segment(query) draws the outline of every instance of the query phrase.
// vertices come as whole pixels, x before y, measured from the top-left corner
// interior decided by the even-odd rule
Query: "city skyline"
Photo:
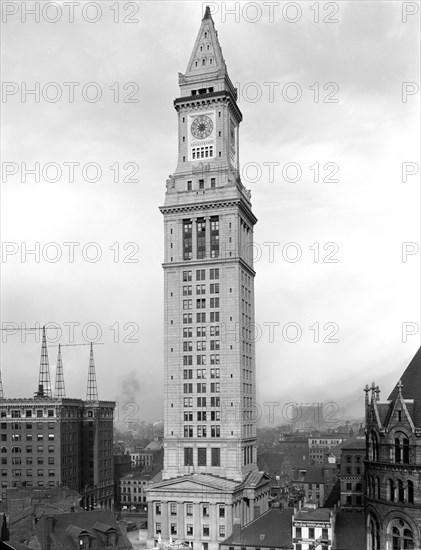
[[[402,162],[415,163],[418,155],[416,96],[401,100],[402,82],[417,81],[416,50],[416,27],[410,18],[403,24],[401,6],[370,3],[355,8],[351,2],[343,2],[333,24],[314,21],[315,14],[302,5],[302,17],[293,24],[293,13],[269,12],[253,25],[251,12],[223,20],[222,4],[210,3],[228,69],[239,90],[239,105],[244,115],[240,136],[242,182],[252,192],[251,201],[258,220],[255,233],[256,321],[262,334],[256,343],[257,403],[279,402],[278,412],[288,403],[336,402],[348,416],[362,416],[367,372],[387,393],[419,347],[419,251],[417,175],[401,182]],[[65,102],[20,102],[18,93],[7,98],[3,135],[12,143],[4,151],[4,160],[11,163],[98,162],[105,176],[96,184],[76,177],[74,183],[20,181],[20,172],[2,181],[2,241],[11,243],[2,259],[2,322],[30,326],[54,321],[63,325],[62,344],[71,342],[70,323],[75,323],[73,342],[87,344],[99,325],[103,344],[95,348],[99,398],[139,404],[138,420],[153,420],[163,418],[163,276],[163,231],[160,211],[166,178],[175,171],[177,120],[171,101],[177,94],[177,70],[183,73],[204,7],[172,2],[157,6],[140,3],[139,24],[115,24],[109,10],[94,26],[79,18],[74,25],[22,22],[11,16],[5,52],[5,81],[24,82],[99,82],[105,100]],[[30,335],[24,344],[17,333],[1,344],[1,371],[5,397],[31,396],[36,390],[40,344]],[[67,396],[84,396],[89,362],[87,347],[62,347]],[[116,161],[126,177],[129,172],[124,163],[139,163],[139,183],[108,182],[117,173],[107,168]],[[124,82],[139,82],[138,103],[112,102],[118,80],[125,95],[135,88],[123,89]],[[35,241],[41,243],[40,261],[19,261],[24,241],[31,250]],[[63,258],[55,263],[44,260],[44,243],[58,243]],[[87,261],[99,248],[82,249],[87,242],[98,243],[103,256],[96,262]],[[281,168],[291,163],[284,176],[293,180],[297,164],[302,171],[300,182],[284,181]],[[284,341],[281,328],[291,326],[285,337],[293,340],[299,325],[303,334],[297,343]],[[402,343],[402,324],[406,322],[416,332]],[[73,263],[68,262],[69,242],[78,242]],[[331,332],[337,343],[314,342],[318,331],[320,341]],[[55,37],[68,66],[49,44]],[[317,173],[326,178],[328,169],[334,182],[314,182]],[[49,347],[50,366],[55,365],[57,347]],[[409,243],[408,257],[402,262],[402,242]],[[288,101],[298,89],[304,94],[299,101]],[[147,45],[157,36],[164,38],[151,49]],[[37,48],[49,53],[36,62]],[[339,103],[323,103],[328,94]],[[25,31],[26,46],[18,42]],[[81,42],[73,41],[75,29]],[[52,258],[57,247],[48,249]],[[350,72],[347,66],[357,59]]]

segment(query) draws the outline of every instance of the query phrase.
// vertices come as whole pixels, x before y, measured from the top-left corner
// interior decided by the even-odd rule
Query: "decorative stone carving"
[[[167,190],[172,189],[175,187],[175,181],[173,175],[169,175],[167,180],[166,181],[166,186]]]

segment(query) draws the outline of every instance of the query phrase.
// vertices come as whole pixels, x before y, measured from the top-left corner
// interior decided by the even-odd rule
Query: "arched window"
[[[378,520],[371,514],[369,515],[368,530],[368,550],[380,550],[380,528]]]
[[[395,498],[395,488],[393,479],[389,479],[388,485],[389,493],[389,499],[390,501],[394,502]]]
[[[408,439],[404,437],[403,439],[403,443],[402,462],[408,464],[409,462],[409,441]]]
[[[408,524],[404,521],[400,519],[394,519],[391,524],[391,528],[389,532],[391,536],[392,544],[392,550],[410,550],[415,548],[414,543],[412,531]]]
[[[1,448],[1,453],[7,453],[7,447],[3,446]]]
[[[402,480],[398,480],[397,485],[397,498],[398,502],[404,502],[404,487],[403,482]]]
[[[401,461],[401,447],[400,440],[399,438],[395,438],[394,449],[395,449],[394,454],[394,459],[395,463],[400,463]]]
[[[408,481],[408,503],[414,504],[414,485],[412,481]]]
[[[409,442],[407,435],[401,432],[397,432],[395,435],[393,448],[394,446],[394,462],[397,463],[406,463],[406,464],[410,462],[409,457],[410,453]]]
[[[369,459],[373,461],[378,461],[379,459],[379,446],[377,436],[374,432],[372,432],[370,437],[369,452]]]

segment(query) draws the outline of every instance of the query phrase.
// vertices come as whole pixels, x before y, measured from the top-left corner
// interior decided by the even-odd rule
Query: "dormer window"
[[[89,535],[84,533],[79,535],[79,549],[82,550],[89,550]]]
[[[213,60],[211,57],[210,59],[210,64],[214,63],[213,62]]]
[[[209,51],[210,47],[209,43],[207,46],[207,50]]]
[[[207,38],[207,32],[205,32],[204,35],[205,38]]]
[[[114,532],[109,532],[111,533],[107,533],[107,546],[111,546],[111,547],[115,546],[116,542],[116,533]]]

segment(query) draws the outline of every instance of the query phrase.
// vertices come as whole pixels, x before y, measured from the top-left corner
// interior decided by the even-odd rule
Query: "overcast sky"
[[[419,161],[419,70],[420,33],[419,15],[410,15],[416,3],[408,3],[402,22],[402,2],[242,3],[237,15],[226,14],[236,3],[210,4],[231,80],[237,85],[244,119],[240,127],[240,157],[243,184],[252,191],[252,206],[258,222],[255,228],[256,307],[258,403],[277,402],[277,422],[286,403],[335,402],[347,416],[362,416],[365,384],[376,380],[385,399],[419,346],[420,263],[419,174],[411,175]],[[172,102],[179,94],[177,73],[185,71],[206,5],[199,2],[120,2],[118,10],[113,2],[100,2],[102,13],[96,12],[94,3],[74,5],[74,23],[69,22],[69,9],[61,2],[40,13],[40,23],[21,11],[21,3],[6,2],[11,12],[3,26],[3,80],[9,83],[3,105],[3,157],[2,208],[1,321],[21,327],[57,323],[63,332],[48,331],[50,344],[71,342],[70,323],[74,323],[73,342],[81,344],[93,338],[104,343],[95,347],[99,398],[119,401],[119,419],[138,418],[152,421],[163,417],[163,219],[158,207],[163,204],[166,178],[175,170],[177,155],[177,119]],[[40,336],[2,333],[1,368],[5,397],[30,397],[37,388],[40,353]],[[85,397],[90,347],[63,347],[63,359],[67,396]],[[40,182],[30,175],[22,182],[22,162],[31,168],[40,163]],[[54,384],[57,347],[49,347],[51,375]],[[25,91],[40,83],[39,101]],[[75,162],[74,181],[69,181],[67,162]],[[24,252],[40,244],[39,259]],[[86,163],[97,163],[103,175],[95,182],[96,171]],[[402,341],[402,323],[413,333]],[[68,82],[74,82],[74,101],[70,102]],[[58,164],[63,174],[56,183],[54,164]],[[404,242],[410,255],[402,262],[402,246]],[[403,162],[407,162],[408,177],[401,178]],[[72,263],[69,242],[76,243]],[[404,81],[408,95],[401,100]]]

